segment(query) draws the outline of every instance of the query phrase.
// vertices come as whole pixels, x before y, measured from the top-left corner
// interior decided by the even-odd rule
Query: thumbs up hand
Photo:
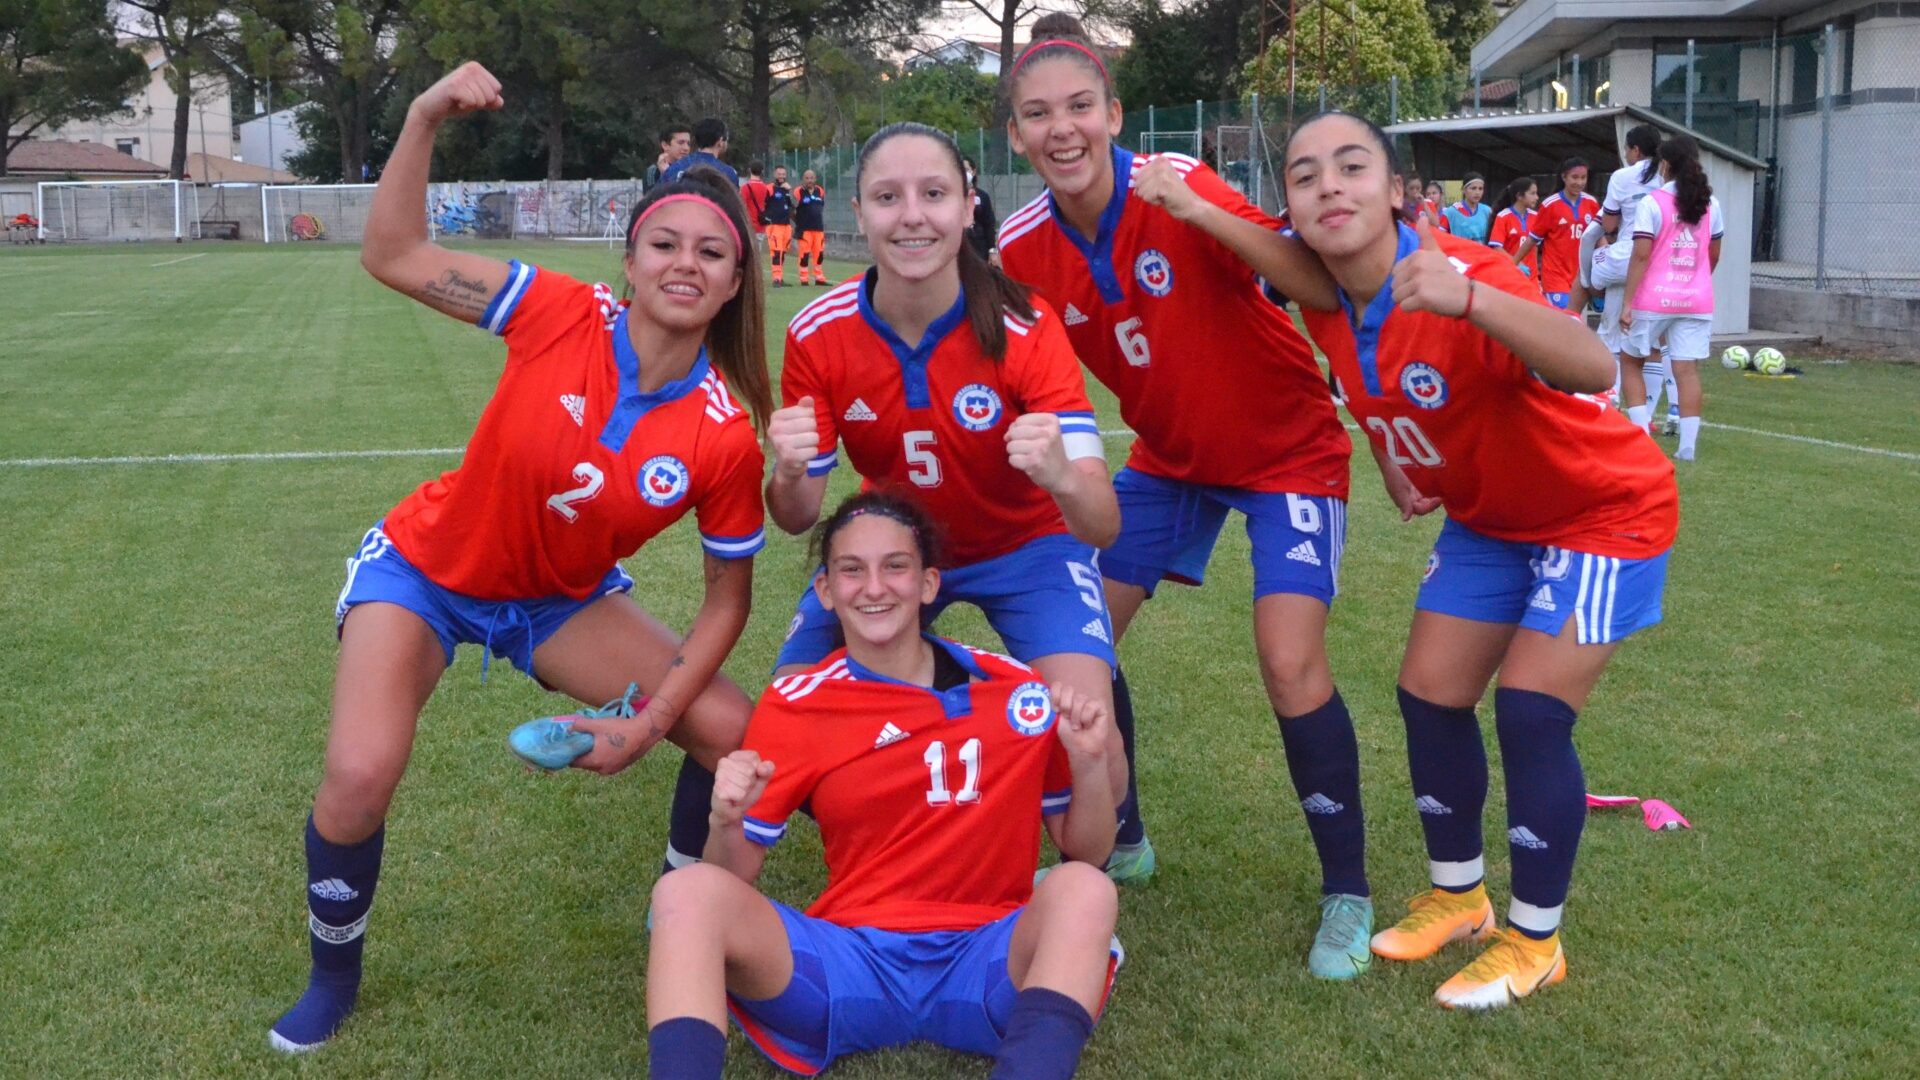
[[[1393,271],[1393,302],[1404,311],[1429,311],[1443,316],[1458,317],[1465,314],[1470,304],[1472,283],[1459,272],[1441,248],[1431,226],[1423,217],[1414,224],[1421,246],[1396,264]]]

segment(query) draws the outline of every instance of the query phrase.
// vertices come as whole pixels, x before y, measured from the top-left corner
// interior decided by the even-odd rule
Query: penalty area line
[[[207,254],[206,251],[188,255],[178,258],[157,263],[150,265],[150,268],[155,268],[168,266],[203,257]]]
[[[1920,461],[1920,453],[1886,449],[1846,443],[1814,437],[1766,430],[1702,420],[1702,427],[1778,439],[1878,456],[1910,461]]]
[[[27,468],[116,465],[149,465],[291,461],[320,461],[377,458],[396,458],[457,455],[463,453],[464,447],[440,448],[324,451],[297,451],[246,453],[197,453],[85,457],[0,459],[0,467]]]

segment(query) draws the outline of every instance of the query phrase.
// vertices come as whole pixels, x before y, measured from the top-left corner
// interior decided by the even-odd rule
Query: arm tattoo
[[[676,667],[674,668],[685,666],[686,662],[683,655],[676,655],[670,663],[670,667]]]
[[[450,313],[471,316],[476,319],[486,311],[491,290],[483,280],[463,278],[456,269],[446,269],[440,279],[424,283],[415,294],[416,298]]]

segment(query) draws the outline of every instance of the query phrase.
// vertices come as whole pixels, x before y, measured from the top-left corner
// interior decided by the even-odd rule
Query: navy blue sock
[[[1008,1019],[1006,1033],[996,1053],[992,1080],[1066,1080],[1074,1075],[1082,1049],[1092,1033],[1093,1020],[1085,1008],[1070,997],[1048,988],[1032,987],[1019,992]]]
[[[1430,862],[1430,876],[1436,888],[1466,893],[1484,880],[1482,817],[1488,790],[1488,764],[1475,709],[1440,706],[1399,688],[1398,697],[1406,733],[1410,777]]]
[[[653,1080],[721,1080],[726,1047],[725,1033],[704,1020],[694,1017],[678,1017],[656,1024],[648,1032],[649,1058],[649,1077]]]
[[[710,813],[714,774],[688,755],[684,759],[678,775],[670,812],[668,851],[662,869],[662,874],[700,860],[708,837],[708,818]]]
[[[1364,865],[1364,816],[1361,803],[1357,739],[1350,715],[1337,689],[1328,701],[1318,708],[1295,718],[1277,717],[1290,775],[1322,865],[1323,894],[1371,895]]]
[[[1586,818],[1584,775],[1571,736],[1578,715],[1569,704],[1553,696],[1533,691],[1499,688],[1495,696],[1497,729],[1508,796],[1508,819],[1512,866],[1512,901],[1508,924],[1530,937],[1543,940],[1557,931],[1570,884],[1577,849]]]
[[[1115,723],[1121,736],[1128,773],[1127,791],[1124,799],[1117,808],[1119,826],[1115,842],[1120,845],[1137,845],[1145,842],[1146,834],[1140,810],[1135,769],[1135,746],[1134,715],[1129,686],[1123,672],[1116,667],[1113,686]]]
[[[272,1026],[272,1043],[281,1050],[296,1051],[312,1048],[330,1038],[354,1007],[361,978],[366,922],[377,884],[384,843],[384,826],[367,839],[352,845],[335,844],[320,836],[310,815],[305,828],[311,967],[309,984],[299,1001]]]

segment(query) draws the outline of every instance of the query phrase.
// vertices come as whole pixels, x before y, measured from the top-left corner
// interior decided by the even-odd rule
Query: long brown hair
[[[958,252],[958,267],[969,323],[983,353],[998,361],[1005,356],[1007,332],[1003,318],[1008,313],[1029,322],[1037,317],[1028,288],[989,264],[964,238]],[[941,146],[950,158],[956,181],[955,193],[964,194],[967,188],[962,155],[951,137],[942,131],[916,122],[896,122],[877,131],[860,147],[855,166],[855,191],[873,153],[886,142],[901,136],[917,136],[931,139]]]
[[[1017,56],[1001,86],[1001,105],[1011,114],[1022,69],[1032,62],[1060,58],[1070,59],[1094,76],[1102,87],[1104,104],[1114,98],[1114,86],[1110,73],[1079,19],[1063,12],[1052,12],[1042,16],[1034,22],[1029,32],[1029,44]]]
[[[742,246],[738,256],[739,289],[721,308],[707,328],[705,343],[711,365],[721,372],[729,391],[747,405],[755,428],[764,434],[773,405],[771,379],[767,365],[763,288],[754,257],[744,206],[736,189],[722,174],[709,166],[695,166],[674,181],[648,190],[632,209],[627,225],[626,258],[634,254],[634,229],[641,216],[657,201],[675,194],[692,194],[711,200],[722,209]]]
[[[1667,165],[1670,177],[1676,186],[1675,201],[1681,221],[1686,224],[1696,224],[1709,212],[1712,189],[1701,163],[1699,144],[1690,136],[1678,134],[1660,143],[1657,154],[1659,161]]]

